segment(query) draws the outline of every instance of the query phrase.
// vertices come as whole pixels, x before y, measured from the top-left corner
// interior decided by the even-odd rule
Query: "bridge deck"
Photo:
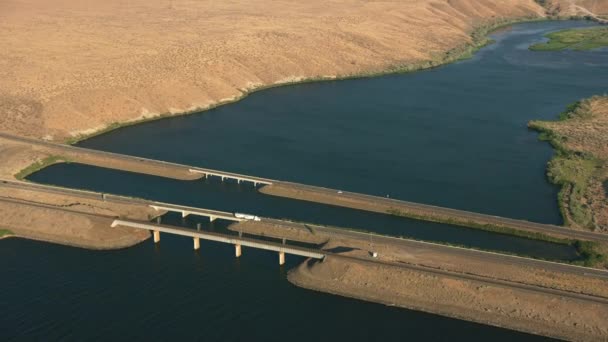
[[[226,212],[217,211],[198,208],[168,204],[149,204],[150,207],[156,210],[163,210],[173,212],[179,212],[187,214],[197,215],[202,216],[211,217],[237,222],[245,221],[245,219],[238,218],[231,214]]]
[[[259,240],[232,236],[227,234],[196,231],[191,229],[164,225],[158,225],[126,220],[117,220],[113,220],[112,227],[123,226],[154,231],[158,231],[171,234],[213,241],[250,247],[259,249],[285,253],[295,255],[317,259],[322,259],[326,256],[319,251],[315,250]]]

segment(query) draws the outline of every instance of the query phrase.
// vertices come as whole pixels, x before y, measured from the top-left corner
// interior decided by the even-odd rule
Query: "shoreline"
[[[607,219],[600,213],[607,208],[602,204],[606,198],[606,191],[602,194],[602,188],[608,181],[605,171],[606,156],[602,148],[602,114],[601,109],[595,108],[595,103],[608,102],[608,97],[597,95],[577,101],[570,105],[553,120],[531,120],[528,124],[529,129],[538,133],[538,140],[550,144],[554,152],[546,167],[546,175],[547,181],[560,187],[558,198],[558,204],[565,226],[593,231],[605,231],[608,227]],[[590,124],[595,134],[583,134],[571,127]],[[575,170],[576,177],[572,174]]]
[[[594,310],[606,310],[590,304],[562,298],[560,303],[548,303],[545,295],[539,295],[523,290],[516,290],[470,281],[460,283],[452,279],[429,275],[416,271],[401,271],[398,266],[388,265],[373,265],[365,261],[331,260],[313,263],[308,260],[290,270],[286,278],[292,285],[308,290],[410,310],[419,311],[450,318],[538,335],[567,340],[595,340],[604,338],[606,333],[605,328],[601,328],[601,321],[589,326],[584,318],[568,316],[574,311],[585,315]],[[526,308],[526,298],[540,305],[533,310]],[[568,306],[567,300],[574,306],[567,310],[559,309],[555,311],[554,305]],[[426,296],[420,296],[420,292],[425,292]],[[464,305],[461,300],[472,305]],[[459,300],[452,297],[464,297]],[[571,322],[578,319],[582,321]]]
[[[270,84],[253,86],[245,89],[240,89],[241,94],[201,107],[176,113],[165,112],[151,117],[137,118],[130,121],[112,123],[103,128],[87,133],[74,132],[73,136],[60,142],[70,145],[74,145],[82,141],[111,132],[118,129],[145,123],[189,115],[201,114],[219,107],[240,101],[255,93],[275,88],[304,84],[362,79],[425,71],[430,70],[472,58],[481,49],[494,43],[489,37],[490,34],[513,25],[527,23],[570,20],[596,22],[596,20],[582,17],[524,17],[520,19],[508,19],[491,23],[474,28],[468,35],[472,40],[442,53],[443,57],[436,60],[430,60],[393,66],[376,71],[369,71],[356,74],[318,76],[314,77],[294,77],[289,81]]]
[[[483,48],[496,43],[488,36],[496,32],[518,24],[555,21],[577,21],[592,22],[602,25],[606,24],[596,18],[580,16],[561,16],[547,17],[523,17],[519,19],[507,19],[474,28],[469,34],[472,42],[464,43],[443,53],[443,58],[393,66],[376,71],[371,71],[354,74],[317,76],[313,77],[294,77],[289,81],[270,84],[253,86],[251,88],[241,89],[241,94],[201,107],[176,113],[166,112],[149,117],[137,118],[129,121],[112,123],[103,128],[87,133],[74,132],[73,136],[59,142],[70,145],[74,145],[85,140],[108,133],[118,129],[145,123],[178,117],[199,114],[240,101],[255,93],[275,88],[314,83],[354,80],[426,71],[473,58],[476,53]]]
[[[256,92],[278,87],[318,82],[335,81],[376,77],[428,70],[471,58],[482,48],[493,43],[489,35],[499,30],[504,29],[516,24],[535,22],[570,20],[576,20],[595,21],[591,18],[579,17],[525,17],[520,19],[503,20],[477,27],[469,35],[471,42],[465,43],[443,53],[439,58],[422,62],[392,67],[376,72],[364,72],[359,74],[330,76],[325,76],[314,78],[296,78],[291,81],[253,87],[245,90],[238,96],[204,107],[185,112],[173,114],[165,113],[157,116],[119,123],[111,124],[107,127],[87,134],[78,135],[65,142],[71,145],[90,138],[108,133],[117,129],[153,121],[185,115],[200,114],[218,107],[239,101]],[[573,240],[561,239],[552,239],[540,234],[523,234],[518,231],[505,230],[505,227],[492,227],[485,225],[481,228],[477,224],[473,225],[468,222],[448,222],[409,213],[388,211],[388,214],[420,220],[459,225],[467,228],[480,229],[500,234],[511,235],[568,245],[574,245]],[[33,173],[59,162],[70,162],[69,158],[56,155],[38,161],[24,169],[14,176],[18,179],[23,179]]]

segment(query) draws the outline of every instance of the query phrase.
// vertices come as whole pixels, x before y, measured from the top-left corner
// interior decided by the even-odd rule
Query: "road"
[[[451,253],[484,262],[491,261],[504,264],[513,264],[530,267],[536,267],[556,272],[560,272],[601,279],[608,279],[608,270],[602,270],[561,263],[521,257],[510,255],[464,248],[402,238],[372,234],[375,243],[385,243],[395,245],[405,249],[420,248],[425,248],[444,253]],[[114,203],[135,204],[150,206],[159,206],[202,213],[204,216],[213,215],[220,217],[233,216],[233,213],[184,206],[136,198],[100,193],[96,192],[71,189],[19,181],[1,180],[0,187],[7,187],[16,189],[31,190],[48,193],[109,201]],[[359,239],[370,241],[370,233],[337,228],[288,221],[261,217],[261,221],[298,229],[306,229],[310,227],[326,234],[341,237]]]
[[[536,233],[552,235],[570,239],[604,242],[608,242],[608,234],[572,229],[560,226],[532,222],[466,211],[388,198],[321,187],[277,180],[191,166],[108,152],[88,149],[73,146],[16,136],[0,132],[0,138],[31,145],[43,146],[51,149],[78,154],[91,155],[131,162],[137,162],[146,164],[189,173],[194,170],[198,173],[243,180],[265,184],[272,184],[267,186],[281,186],[313,194],[318,193],[333,198],[332,205],[354,208],[348,205],[349,200],[361,201],[385,206],[387,208],[405,208],[425,213],[431,216],[441,215],[464,222],[473,221],[503,226],[514,229]]]
[[[484,262],[492,261],[497,263],[517,265],[524,267],[536,267],[555,272],[574,274],[581,276],[598,278],[599,279],[608,279],[608,270],[597,269],[563,263],[548,261],[492,252],[478,250],[460,247],[396,237],[387,236],[370,233],[324,226],[264,218],[261,221],[279,225],[283,225],[297,229],[306,229],[311,228],[322,233],[339,238],[344,237],[366,241],[370,241],[370,235],[375,244],[390,244],[408,250],[419,248],[427,248],[438,252],[454,254]]]
[[[522,220],[508,218],[473,212],[430,205],[387,198],[376,196],[337,190],[333,189],[287,182],[275,181],[272,186],[282,186],[291,188],[297,191],[306,191],[312,194],[318,193],[333,198],[332,205],[341,206],[357,209],[359,208],[348,204],[352,200],[362,202],[368,202],[391,208],[405,208],[432,215],[440,215],[465,222],[472,221],[487,223],[525,231],[544,234],[557,235],[567,238],[577,240],[583,240],[603,242],[608,242],[608,234],[588,231],[576,230],[567,227],[538,223]]]
[[[269,241],[238,237],[226,234],[210,233],[227,240],[222,242],[235,243],[242,241],[244,245],[250,244],[258,248],[262,246],[273,246],[264,249],[274,250],[278,249],[288,249],[295,254],[309,254],[329,256],[349,259],[360,262],[400,267],[439,276],[476,281],[488,284],[572,298],[602,304],[608,304],[608,298],[543,287],[487,277],[405,263],[395,263],[385,262],[370,258],[347,256],[320,249],[313,249],[285,244],[274,243]],[[597,270],[568,265],[485,252],[398,238],[378,236],[374,235],[375,241],[380,242],[396,243],[404,248],[423,245],[428,248],[451,252],[482,259],[493,258],[502,262],[517,263],[521,265],[538,266],[557,271],[605,279],[608,275],[607,271]],[[168,206],[172,206],[172,204],[163,203],[112,195],[83,191],[19,182],[0,181],[0,186],[6,186],[17,188],[98,199],[104,198],[108,201],[129,204],[141,204],[158,203]],[[33,202],[1,198],[0,202],[7,202],[39,207],[92,217],[111,219],[115,222],[116,217],[90,213],[85,213],[71,209]],[[155,225],[149,222],[128,220],[128,222],[140,224],[142,229],[153,229],[158,227],[167,233],[194,237],[199,232],[188,228],[164,225]],[[312,226],[329,234],[345,237],[368,238],[370,234],[319,226]],[[265,221],[289,225],[297,225],[302,226],[302,224],[278,220],[261,219]],[[197,207],[196,211],[206,211]],[[210,234],[206,232],[202,234]]]

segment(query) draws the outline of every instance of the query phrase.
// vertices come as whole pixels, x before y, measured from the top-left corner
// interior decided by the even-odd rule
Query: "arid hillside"
[[[505,19],[543,16],[546,10],[533,0],[406,0],[394,1],[258,0],[229,2],[196,0],[3,0],[0,7],[0,130],[29,136],[60,140],[79,134],[102,129],[113,123],[147,118],[167,113],[179,113],[205,108],[213,104],[235,98],[252,88],[309,78],[330,77],[378,71],[393,67],[440,60],[446,52],[471,41],[470,34],[474,28]]]
[[[564,16],[588,16],[595,17],[599,19],[607,19],[608,13],[608,0],[545,0],[545,5],[549,13]]]

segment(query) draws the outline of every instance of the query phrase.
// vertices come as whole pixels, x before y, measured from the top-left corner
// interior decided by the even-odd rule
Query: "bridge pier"
[[[188,212],[184,211],[182,211],[181,214],[182,214],[182,218],[186,218],[189,214]]]
[[[212,222],[216,220],[216,217],[211,215],[209,217],[210,222]]]
[[[242,255],[242,251],[241,246],[240,244],[235,244],[235,255],[237,258],[241,256]]]
[[[199,250],[200,248],[200,238],[196,237],[194,237],[193,240],[194,246],[194,250]]]
[[[281,251],[280,253],[279,251],[279,265],[281,266],[285,264],[285,252]]]
[[[156,230],[153,231],[154,243],[159,243],[160,241],[160,231]]]

